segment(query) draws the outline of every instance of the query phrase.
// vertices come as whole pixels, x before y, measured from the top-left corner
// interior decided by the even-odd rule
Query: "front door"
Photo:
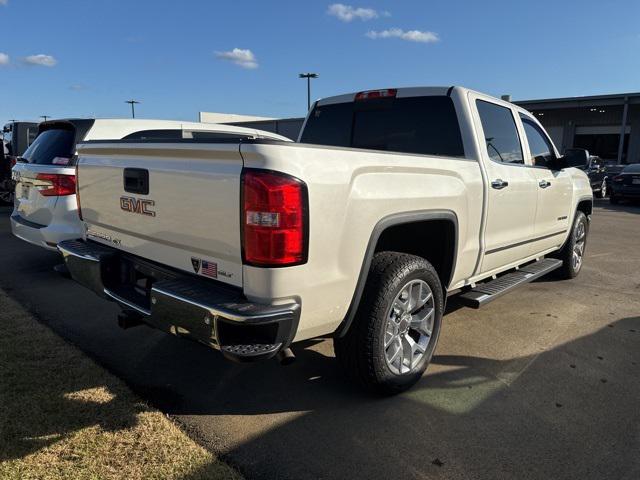
[[[527,257],[532,254],[531,240],[534,236],[538,188],[531,169],[526,166],[521,140],[515,117],[515,112],[507,103],[501,104],[489,97],[472,94],[471,99],[473,106],[477,135],[485,141],[481,148],[484,167],[489,185],[487,191],[487,211],[484,232],[484,252],[479,273],[485,273],[499,269]]]
[[[537,122],[527,115],[521,113],[520,115],[526,139],[525,148],[534,168],[529,169],[535,174],[538,193],[538,208],[536,213],[534,239],[534,254],[542,252],[548,249],[561,246],[566,238],[573,219],[570,218],[573,192],[573,185],[569,172],[552,170],[546,165],[555,158],[556,154],[549,139]]]

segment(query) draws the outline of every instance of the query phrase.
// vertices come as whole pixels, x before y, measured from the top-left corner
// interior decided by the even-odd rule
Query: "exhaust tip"
[[[292,364],[295,360],[296,358],[294,353],[293,352],[290,348],[286,348],[284,349],[279,351],[276,357],[281,365],[284,366]]]

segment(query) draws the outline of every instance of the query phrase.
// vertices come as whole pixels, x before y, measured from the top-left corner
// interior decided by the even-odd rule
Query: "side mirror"
[[[562,168],[572,167],[583,168],[588,168],[590,164],[590,157],[588,151],[584,149],[576,149],[578,148],[566,150],[564,156],[560,158],[565,161],[566,166]]]

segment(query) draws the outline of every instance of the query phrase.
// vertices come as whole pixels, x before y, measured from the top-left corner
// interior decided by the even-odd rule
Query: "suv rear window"
[[[637,164],[630,164],[626,166],[622,172],[623,173],[640,173],[640,163],[635,163]]]
[[[71,129],[54,128],[46,130],[39,134],[35,140],[25,152],[22,157],[29,163],[43,165],[56,165],[65,166],[70,164],[75,152],[75,131]]]
[[[464,157],[464,150],[458,120],[452,100],[446,96],[428,96],[424,97],[386,98],[316,106],[310,114],[300,140],[304,143],[431,155]]]

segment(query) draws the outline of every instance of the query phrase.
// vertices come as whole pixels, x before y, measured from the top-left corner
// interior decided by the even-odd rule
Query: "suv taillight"
[[[277,267],[297,265],[307,262],[308,225],[308,197],[306,185],[300,180],[286,174],[263,170],[245,169],[242,175],[242,230],[243,260],[245,264],[264,267]]]
[[[613,180],[615,182],[621,182],[623,181],[623,177],[620,175],[613,177],[612,181]]]
[[[44,196],[62,196],[71,195],[76,193],[76,179],[75,175],[39,173],[36,177],[36,180],[47,183],[38,189],[39,193]]]

